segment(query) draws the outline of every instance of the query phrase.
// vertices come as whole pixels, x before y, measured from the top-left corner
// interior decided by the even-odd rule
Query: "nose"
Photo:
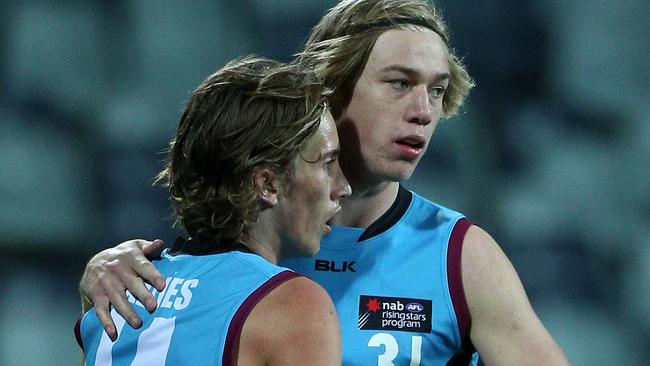
[[[429,91],[425,85],[413,88],[407,108],[405,118],[408,122],[415,123],[422,125],[427,125],[431,123],[432,117],[432,106],[430,100]]]
[[[347,179],[344,175],[341,168],[337,160],[335,165],[335,169],[334,180],[332,186],[331,195],[331,199],[336,202],[342,198],[350,196],[352,191],[351,187]]]

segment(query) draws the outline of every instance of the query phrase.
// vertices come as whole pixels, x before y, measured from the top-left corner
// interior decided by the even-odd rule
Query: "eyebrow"
[[[410,77],[416,77],[422,74],[416,69],[397,64],[393,64],[383,68],[379,71],[386,72],[395,71],[404,73]],[[434,81],[439,81],[451,78],[450,77],[449,73],[444,72],[442,73],[436,73],[434,77]]]
[[[321,151],[319,160],[321,160],[329,158],[338,158],[340,151],[340,147],[335,147],[337,148],[329,148],[323,151]]]
[[[325,151],[323,155],[326,156],[332,156],[336,157],[338,156],[340,152],[340,148],[338,147],[330,149],[329,149]]]

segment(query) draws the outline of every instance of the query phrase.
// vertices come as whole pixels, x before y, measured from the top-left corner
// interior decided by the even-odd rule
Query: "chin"
[[[417,165],[417,164],[413,165],[410,165],[398,173],[399,175],[398,181],[404,181],[409,179],[413,174]]]
[[[407,180],[411,177],[417,165],[412,163],[406,162],[399,162],[399,163],[385,169],[382,174],[385,178],[385,180],[393,182],[399,182]]]
[[[320,247],[320,245],[316,245],[318,246],[309,249],[304,255],[304,257],[312,257],[316,255],[319,251]]]
[[[320,248],[320,240],[315,242],[307,243],[299,248],[296,249],[289,258],[293,259],[294,258],[302,258],[311,257],[315,256],[318,252]]]
[[[306,247],[305,248],[304,257],[312,257],[316,255],[319,252],[320,248],[320,238],[316,239],[318,240],[312,242]]]
[[[413,170],[407,170],[409,171],[404,171],[392,172],[392,174],[387,174],[387,179],[385,180],[392,182],[403,182],[407,180],[412,176],[413,172]]]

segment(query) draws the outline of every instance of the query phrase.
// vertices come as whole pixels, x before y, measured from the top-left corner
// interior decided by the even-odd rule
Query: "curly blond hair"
[[[285,182],[291,174],[292,161],[300,152],[303,145],[317,130],[326,107],[324,101],[327,91],[313,74],[296,65],[286,65],[267,59],[250,56],[229,63],[206,79],[194,92],[186,106],[179,123],[176,135],[170,143],[170,154],[168,163],[155,181],[168,187],[177,222],[194,239],[223,246],[236,245],[248,225],[257,220],[260,210],[256,197],[253,176],[255,170],[262,167],[272,170],[281,181]]]

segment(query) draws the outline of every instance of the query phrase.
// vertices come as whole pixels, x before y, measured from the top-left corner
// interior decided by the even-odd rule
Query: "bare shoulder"
[[[484,318],[494,319],[493,311],[500,312],[503,299],[509,299],[516,298],[522,301],[527,301],[523,288],[516,272],[507,257],[493,238],[484,230],[476,226],[471,226],[466,233],[463,243],[461,258],[462,280],[465,293],[472,318],[473,327],[475,331],[477,325],[481,325]]]
[[[472,318],[473,330],[477,330],[485,322],[500,319],[502,314],[511,312],[511,307],[515,307],[522,312],[529,313],[530,306],[522,284],[514,268],[503,251],[493,238],[484,230],[476,226],[471,226],[465,236],[462,249],[461,262],[463,286]],[[494,329],[495,324],[490,324],[490,328]]]
[[[533,310],[520,279],[512,264],[498,244],[486,231],[476,226],[472,226],[468,230],[464,239],[461,257],[462,281],[472,321],[470,336],[486,365],[518,365],[522,364],[537,365],[567,365],[568,363],[560,348],[551,337]]]
[[[320,304],[320,308],[331,307],[327,310],[335,311],[331,299],[324,288],[314,281],[305,276],[298,276],[285,282],[281,285],[274,289],[268,298],[269,301],[277,301],[288,306],[293,307],[300,305],[311,304]]]
[[[508,275],[510,271],[514,269],[505,254],[495,240],[484,230],[478,226],[472,225],[468,230],[463,241],[462,258],[462,268],[464,280],[470,281],[475,279],[483,281],[486,279],[482,276],[488,275],[491,276]],[[507,273],[499,273],[504,270]]]
[[[296,364],[325,365],[340,365],[341,351],[338,316],[331,299],[325,290],[311,279],[300,276],[286,281],[269,292],[253,309],[244,324],[240,341],[239,364],[249,364],[288,365]]]
[[[521,310],[531,308],[520,279],[512,264],[497,242],[484,230],[476,226],[471,226],[466,233],[463,243],[461,262],[463,284],[470,309],[473,319],[489,311],[501,311],[503,305],[521,307]]]
[[[327,322],[334,320],[338,321],[336,311],[332,301],[326,290],[314,281],[306,277],[298,276],[283,283],[270,292],[257,306],[256,310],[269,321],[279,321],[290,319],[294,321],[307,320],[313,320],[308,324],[301,324],[302,327],[308,327],[314,323]],[[288,327],[288,332],[297,327]]]

